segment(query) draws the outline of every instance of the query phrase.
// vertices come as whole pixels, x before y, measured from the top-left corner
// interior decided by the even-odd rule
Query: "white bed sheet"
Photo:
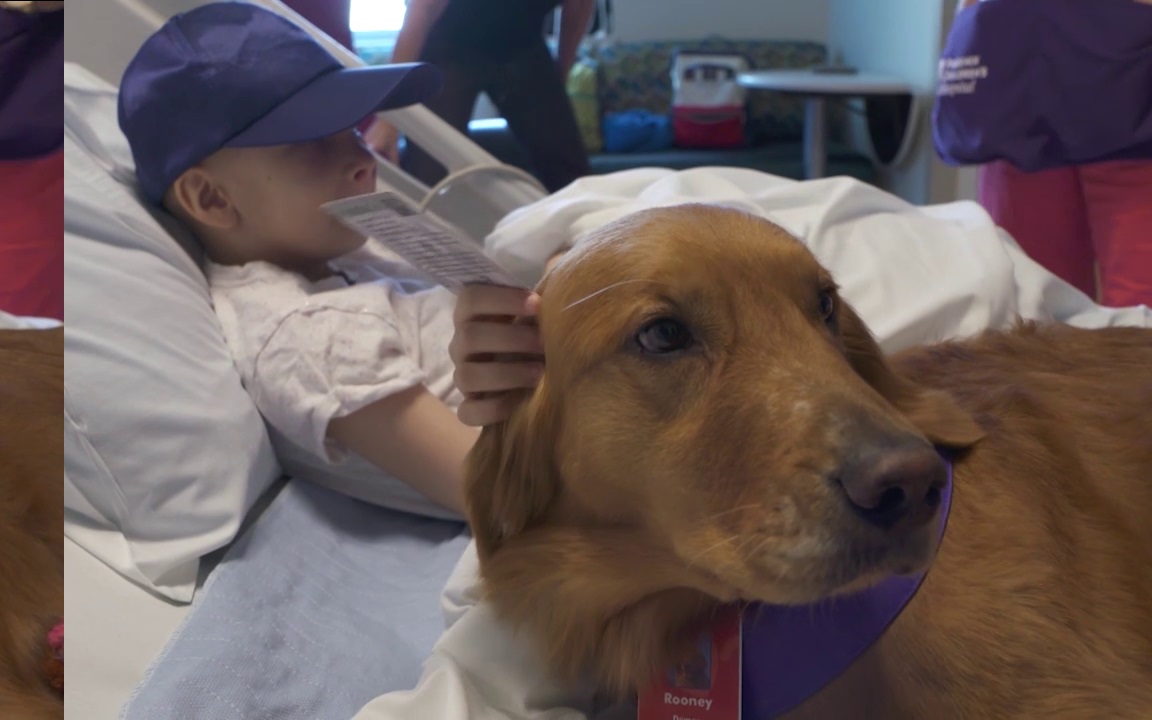
[[[110,720],[119,716],[121,706],[128,698],[153,660],[182,621],[189,608],[163,599],[128,581],[66,537],[64,543],[66,644],[65,720]]]

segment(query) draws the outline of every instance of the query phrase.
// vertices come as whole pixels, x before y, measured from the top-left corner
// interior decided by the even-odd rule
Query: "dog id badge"
[[[712,623],[699,639],[695,648],[646,691],[641,692],[638,699],[638,720],[741,720],[742,647],[741,612],[738,606],[726,605],[720,609]]]

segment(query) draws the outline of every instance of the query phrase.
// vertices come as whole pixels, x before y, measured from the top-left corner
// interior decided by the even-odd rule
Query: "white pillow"
[[[65,64],[65,477],[66,535],[124,576],[173,600],[190,601],[201,557],[233,539],[247,511],[280,474],[263,421],[241,385],[211,304],[207,284],[188,241],[165,213],[145,208],[138,196],[130,151],[116,121],[116,90],[76,64]]]

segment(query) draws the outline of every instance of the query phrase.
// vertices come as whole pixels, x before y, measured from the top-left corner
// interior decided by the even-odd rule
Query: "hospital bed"
[[[193,246],[169,218],[143,206],[134,190],[130,154],[115,121],[115,84],[136,47],[169,15],[202,3],[191,0],[70,0],[67,9],[65,116],[66,375],[65,464],[68,653],[67,718],[112,719],[131,698],[132,718],[345,718],[378,693],[414,687],[415,692],[389,695],[364,710],[363,718],[584,717],[577,711],[554,714],[526,703],[562,700],[542,686],[539,669],[474,600],[475,558],[460,527],[388,515],[283,478],[260,418],[239,383],[211,308]],[[742,170],[710,168],[681,172],[647,168],[583,180],[548,198],[530,178],[497,162],[421,107],[390,112],[392,121],[449,167],[449,177],[433,189],[382,162],[380,180],[473,238],[526,284],[538,279],[545,260],[583,232],[641,207],[696,201],[723,203],[771,217],[807,241],[888,350],[1005,325],[1018,315],[1095,326],[1122,324],[1152,326],[1149,309],[1106,310],[1036,266],[971,202],[919,208],[845,177],[801,183]],[[299,22],[348,65],[360,62],[274,0],[257,1]],[[458,558],[448,593],[436,601]],[[421,660],[431,652],[432,662],[421,676]],[[432,649],[447,620],[452,626]],[[389,567],[380,558],[404,558]]]
[[[163,352],[150,364],[146,357],[157,349],[146,342],[116,348],[122,337],[136,338],[161,317],[89,325],[83,310],[89,296],[116,283],[115,273],[91,278],[84,268],[121,264],[156,276],[162,303],[177,297],[192,303],[203,300],[202,287],[195,287],[194,251],[177,229],[170,243],[171,225],[141,209],[130,190],[131,162],[117,129],[111,95],[96,97],[94,90],[114,88],[137,47],[170,16],[205,3],[199,0],[77,0],[68,2],[65,46],[67,123],[66,204],[69,388],[66,484],[70,509],[65,544],[68,635],[67,717],[88,720],[114,717],[187,616],[194,588],[200,587],[222,550],[199,562],[159,560],[170,548],[136,552],[136,536],[108,543],[118,523],[132,524],[132,491],[112,488],[128,496],[128,516],[100,507],[102,487],[132,483],[131,474],[163,472],[106,460],[105,455],[136,452],[149,438],[142,433],[139,443],[86,431],[81,415],[109,399],[86,389],[94,385],[124,389],[143,373],[162,372]],[[405,194],[415,204],[480,242],[502,216],[545,195],[538,181],[521,170],[501,164],[422,106],[388,112],[388,118],[412,141],[429,148],[449,171],[444,180],[431,188],[383,160],[379,167],[380,184]],[[256,417],[243,404],[237,383],[225,389],[225,406],[238,411],[247,424],[240,436],[261,450],[237,469],[225,468],[245,483],[254,474],[267,505],[283,482],[270,482],[278,473]],[[295,21],[349,67],[364,62],[276,0],[254,1]],[[107,420],[114,432],[127,433],[148,420],[148,408],[142,406]],[[237,528],[225,521],[199,533],[200,547],[223,546]],[[200,358],[206,366],[227,372],[218,337],[210,337],[216,351]],[[211,424],[209,418],[181,419],[178,410],[168,417],[189,431]],[[108,312],[136,313],[132,300],[108,303]],[[108,466],[104,485],[95,490],[94,465]],[[198,402],[194,392],[173,394],[171,402]],[[202,312],[189,327],[212,330]],[[428,586],[433,607],[444,577]],[[229,498],[237,508],[255,505],[253,498]],[[433,639],[442,626],[438,614],[427,629]],[[178,544],[171,534],[151,544]],[[199,551],[182,547],[174,553],[182,557]],[[135,362],[122,363],[121,353],[135,357]],[[127,236],[129,247],[113,247]],[[404,614],[395,615],[395,623],[405,623]],[[219,465],[198,470],[221,472]],[[162,454],[147,461],[165,462]]]

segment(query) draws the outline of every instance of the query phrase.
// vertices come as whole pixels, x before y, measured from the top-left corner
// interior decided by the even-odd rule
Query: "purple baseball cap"
[[[122,79],[119,96],[119,123],[130,144],[141,190],[149,201],[159,203],[167,190],[182,173],[221,148],[281,145],[317,140],[354,127],[374,112],[402,107],[424,101],[439,92],[443,79],[437,67],[422,63],[346,68],[302,29],[275,13],[244,2],[211,3],[173,17],[146,41],[129,64]]]

